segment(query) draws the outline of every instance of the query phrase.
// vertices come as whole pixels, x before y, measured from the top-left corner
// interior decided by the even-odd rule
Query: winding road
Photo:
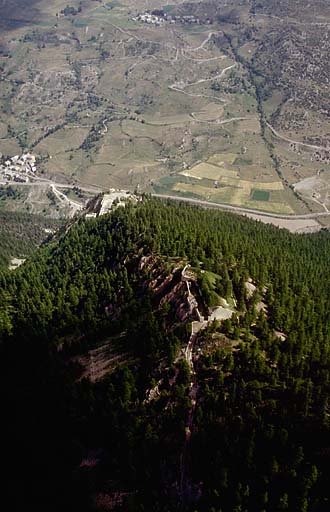
[[[75,201],[67,197],[64,193],[59,191],[54,184],[51,184],[50,186],[54,194],[61,203],[66,202],[67,202],[76,214],[77,211],[81,211],[84,207],[82,204]]]
[[[225,68],[218,74],[214,76],[207,78],[200,79],[194,82],[177,82],[173,84],[168,86],[170,90],[193,97],[201,97],[210,98],[225,104],[227,103],[227,100],[216,96],[210,95],[191,93],[186,92],[185,89],[192,86],[198,85],[202,83],[222,79],[226,72],[232,69],[236,66],[236,63]]]
[[[287,142],[301,146],[316,150],[323,151],[330,151],[330,147],[320,146],[314,145],[299,141],[296,141],[287,137],[282,135],[277,131],[267,122],[266,121],[266,125],[276,137]]]

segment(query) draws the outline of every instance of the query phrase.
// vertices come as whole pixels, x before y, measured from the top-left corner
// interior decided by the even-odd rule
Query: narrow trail
[[[201,123],[211,124],[220,125],[224,125],[233,122],[237,121],[250,120],[254,120],[257,118],[249,117],[234,117],[226,119],[223,119],[223,115],[215,119],[211,120],[202,120],[197,117],[196,116],[197,112],[192,112],[190,115],[196,122]]]
[[[181,280],[187,284],[188,301],[192,309],[194,309],[199,320],[191,322],[191,333],[186,347],[184,353],[185,360],[190,370],[189,396],[191,404],[187,415],[185,427],[185,437],[180,458],[180,464],[178,484],[178,492],[180,503],[180,508],[184,511],[189,503],[197,499],[200,494],[199,486],[194,483],[191,477],[189,469],[190,463],[191,440],[194,428],[194,422],[199,388],[195,366],[195,361],[194,354],[199,332],[215,320],[214,311],[211,314],[207,307],[207,316],[202,316],[198,308],[200,307],[197,299],[191,291],[191,284],[194,279],[194,275],[189,274],[187,271],[191,265],[186,264],[181,273]],[[235,312],[232,309],[230,316]]]
[[[196,97],[212,99],[220,102],[224,104],[224,103],[228,103],[227,102],[225,99],[210,95],[201,94],[197,94],[189,93],[179,88],[175,87],[175,85],[170,85],[169,88],[170,90],[192,97]]]
[[[185,358],[190,368],[191,373],[191,377],[189,397],[191,401],[191,406],[189,410],[185,428],[186,430],[183,448],[180,459],[180,471],[179,494],[182,508],[184,507],[191,497],[193,492],[193,487],[188,474],[189,451],[194,420],[194,416],[196,407],[198,390],[198,386],[195,369],[194,371],[193,354],[194,347],[197,337],[197,332],[195,333],[192,326],[192,332],[185,353]]]
[[[196,407],[198,390],[198,385],[196,373],[194,366],[194,361],[193,357],[195,345],[199,331],[208,325],[208,320],[199,322],[193,321],[191,325],[191,334],[184,352],[184,357],[189,367],[191,378],[189,388],[189,396],[191,403],[188,414],[185,427],[185,438],[180,460],[180,476],[178,484],[178,489],[181,507],[184,508],[186,504],[190,501],[194,491],[193,484],[188,474],[189,462],[189,452],[194,420],[194,416]],[[189,279],[186,272],[191,265],[187,264],[182,271],[181,276],[182,281],[185,281],[187,285],[188,295],[188,300],[194,299],[191,289]]]
[[[222,60],[226,58],[225,54],[217,57],[204,58],[194,58],[186,55],[187,51],[186,52],[183,48],[182,55],[186,60],[190,60],[197,63],[203,63],[210,62],[218,60]]]
[[[200,50],[200,49],[205,50],[205,45],[211,40],[212,36],[217,34],[222,33],[218,31],[216,32],[212,31],[210,32],[209,32],[207,37],[199,46],[195,47],[188,47],[187,50],[193,52]]]
[[[210,81],[222,79],[226,72],[236,67],[236,63],[225,68],[217,75],[207,78],[200,79],[194,82],[177,82],[168,86],[170,90],[193,97],[199,97],[210,98],[220,102],[224,104],[228,103],[226,99],[211,95],[189,93],[185,91],[186,88],[201,84]]]
[[[222,72],[214,76],[208,78],[204,78],[197,80],[197,81],[185,84],[185,87],[189,87],[203,83],[215,80],[219,80],[222,79],[226,72],[236,67],[236,63],[233,64],[229,66],[228,66],[221,71]]]
[[[113,23],[109,22],[108,23],[108,24],[120,32],[138,41],[139,41],[150,44],[154,44],[168,48],[176,51],[176,47],[170,44],[152,40],[141,38],[132,33],[128,30],[126,30]]]

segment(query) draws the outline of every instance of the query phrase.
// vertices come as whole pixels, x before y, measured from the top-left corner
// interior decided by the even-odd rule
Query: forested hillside
[[[329,397],[330,340],[329,301],[330,236],[326,230],[312,235],[296,235],[237,216],[144,198],[138,205],[129,204],[101,218],[77,221],[65,235],[42,248],[15,272],[0,274],[0,318],[2,414],[9,431],[2,441],[12,510],[32,505],[34,510],[91,510],[255,512],[260,511],[329,511],[330,416]],[[202,310],[209,311],[211,307],[227,302],[234,312],[230,319],[212,322],[196,333],[193,353],[194,375],[182,354],[190,338],[193,318],[188,307],[192,292]],[[186,267],[190,264],[191,288],[182,281]],[[196,403],[192,403],[190,393],[191,381],[196,387]],[[187,436],[187,416],[191,430]]]
[[[12,258],[25,258],[30,255],[34,250],[64,223],[53,219],[46,219],[40,216],[26,213],[20,213],[4,211],[0,211],[0,236],[1,240],[0,249],[0,267],[8,267]]]

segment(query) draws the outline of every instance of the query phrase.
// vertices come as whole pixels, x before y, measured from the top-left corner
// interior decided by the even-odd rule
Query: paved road
[[[167,199],[177,201],[186,202],[194,205],[224,210],[241,213],[252,214],[264,217],[277,219],[290,220],[316,219],[322,217],[330,216],[330,211],[305,214],[279,214],[241,207],[231,205],[222,203],[218,203],[180,196],[160,194],[155,193],[150,196],[161,199]],[[31,181],[27,183],[4,180],[0,180],[0,185],[25,186],[35,186],[46,185],[55,186],[57,189],[62,188],[77,188],[83,191],[96,194],[107,191],[98,186],[86,186],[78,184],[67,184],[59,183],[43,178],[38,177],[36,181]]]
[[[59,188],[72,189],[76,188],[86,192],[94,193],[95,194],[107,191],[105,187],[96,186],[92,185],[90,186],[80,185],[79,183],[73,184],[68,184],[60,183],[44,178],[38,176],[35,181],[24,182],[20,182],[4,180],[0,180],[0,185],[25,186],[29,187],[32,186],[38,186],[45,185],[54,186],[58,189]],[[22,177],[26,177],[23,174]],[[28,177],[31,178],[31,176]]]
[[[288,220],[303,219],[316,219],[320,217],[329,216],[330,212],[324,212],[305,214],[279,214],[267,212],[259,210],[245,208],[221,203],[217,203],[191,198],[172,195],[154,194],[150,194],[154,197],[162,199],[168,199],[176,201],[186,202],[192,204],[210,208],[218,208],[218,209],[244,213],[273,218],[280,219]]]
[[[66,202],[72,207],[74,212],[78,211],[83,209],[83,204],[77,202],[69,198],[64,194],[58,190],[57,189],[53,183],[52,185],[50,185],[53,192],[60,202]]]

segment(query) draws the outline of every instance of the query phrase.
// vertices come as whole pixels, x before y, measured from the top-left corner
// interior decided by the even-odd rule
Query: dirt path
[[[216,32],[212,31],[210,32],[209,32],[207,37],[199,46],[195,47],[188,47],[187,50],[194,52],[199,50],[201,49],[205,51],[205,50],[204,46],[211,40],[212,36],[217,34],[222,33],[218,31]]]
[[[199,388],[194,363],[194,351],[199,332],[216,318],[212,313],[206,320],[200,315],[202,321],[193,321],[191,324],[191,334],[184,352],[184,357],[189,367],[191,376],[189,386],[189,396],[191,403],[188,413],[185,428],[185,438],[180,460],[180,476],[178,489],[181,507],[185,508],[186,504],[190,502],[196,493],[196,487],[189,476],[189,452],[191,439],[194,423],[194,419],[197,401],[198,390]],[[191,289],[190,282],[191,278],[187,273],[187,269],[191,266],[187,264],[182,271],[181,276],[181,280],[187,283],[188,297],[194,298]],[[231,310],[229,317],[234,313]],[[221,319],[228,318],[228,314],[227,316]]]
[[[185,433],[185,438],[180,460],[180,471],[179,494],[182,507],[188,502],[189,502],[193,492],[191,480],[188,475],[188,460],[189,450],[196,406],[197,401],[198,385],[193,363],[193,351],[195,342],[197,338],[197,333],[193,333],[193,328],[185,353],[185,358],[191,370],[191,378],[189,396],[191,404],[186,422]]]
[[[177,82],[169,86],[170,89],[174,89],[179,91],[180,92],[188,87],[191,87],[203,83],[211,81],[216,80],[222,79],[225,74],[230,70],[236,67],[236,63],[233,64],[225,68],[218,74],[208,78],[202,78],[194,82]]]
[[[196,116],[197,113],[193,112],[192,111],[191,116],[196,122],[209,124],[222,125],[237,121],[250,120],[254,120],[257,118],[247,117],[234,117],[227,119],[222,119],[222,116],[219,117],[213,120],[202,120],[197,117]]]
[[[219,80],[223,78],[223,77],[227,72],[235,67],[236,67],[236,63],[233,64],[229,66],[228,66],[221,71],[222,72],[218,74],[209,78],[203,78],[198,80],[194,82],[188,83],[185,84],[185,88],[188,87],[215,80]]]
[[[191,379],[189,386],[189,396],[191,403],[186,422],[185,429],[185,438],[180,460],[180,470],[179,493],[181,504],[183,507],[191,499],[193,492],[193,486],[188,474],[188,470],[189,464],[188,459],[195,412],[197,400],[198,388],[198,384],[196,374],[194,367],[193,356],[195,344],[199,331],[206,326],[208,322],[192,322],[192,330],[184,355],[186,361],[190,369]]]
[[[236,63],[223,69],[220,74],[214,76],[209,78],[200,79],[194,82],[187,83],[185,82],[177,82],[168,86],[170,90],[192,97],[198,97],[212,99],[222,103],[223,104],[227,104],[228,102],[226,99],[211,95],[200,94],[192,93],[188,93],[185,89],[192,86],[211,81],[216,80],[223,78],[224,74],[228,71],[236,66]]]
[[[221,55],[217,57],[203,58],[194,58],[186,55],[187,51],[183,49],[182,51],[182,55],[185,59],[193,61],[198,63],[202,63],[209,62],[217,60],[222,60],[226,58],[226,56],[225,55]]]
[[[198,333],[202,327],[207,325],[207,322],[192,322],[191,327],[191,334],[184,352],[184,357],[189,367],[191,378],[189,385],[189,397],[191,401],[191,406],[188,413],[185,428],[185,438],[180,460],[180,470],[179,489],[178,489],[181,505],[184,506],[189,499],[192,493],[192,486],[189,478],[188,477],[188,455],[194,416],[195,411],[198,388],[195,369],[194,370],[193,354],[194,348]],[[190,279],[187,274],[187,270],[190,266],[188,263],[183,269],[181,273],[181,280],[186,283],[188,292],[188,301],[192,295],[190,284]]]
[[[157,41],[141,38],[122,28],[110,22],[108,22],[108,24],[117,30],[126,35],[138,41],[144,42],[145,43],[154,44],[168,48],[176,51],[177,48],[175,46],[165,43]]]
[[[287,142],[301,146],[303,146],[311,149],[325,151],[330,151],[330,147],[319,146],[306,143],[300,141],[296,141],[287,137],[282,135],[276,130],[267,122],[266,123],[267,126],[275,136]]]
[[[170,90],[186,95],[191,97],[212,99],[218,101],[219,101],[222,103],[227,103],[227,101],[222,98],[210,95],[198,94],[189,93],[179,88],[175,87],[175,85],[172,85],[168,86]]]

